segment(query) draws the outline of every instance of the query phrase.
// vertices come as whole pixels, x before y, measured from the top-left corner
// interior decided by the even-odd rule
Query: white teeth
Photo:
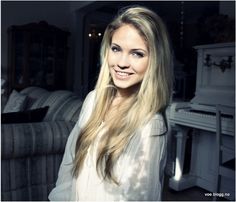
[[[129,76],[129,74],[124,72],[117,72],[118,75],[123,76]]]

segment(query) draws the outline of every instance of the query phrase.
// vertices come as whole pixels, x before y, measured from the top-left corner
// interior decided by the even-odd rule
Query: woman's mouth
[[[128,72],[118,71],[114,70],[115,72],[116,78],[121,80],[128,79],[133,73]]]

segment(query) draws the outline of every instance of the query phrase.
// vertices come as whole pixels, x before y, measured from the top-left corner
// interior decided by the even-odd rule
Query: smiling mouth
[[[117,74],[121,76],[128,76],[134,74],[132,73],[124,72],[120,71],[116,71],[115,69],[116,74]]]

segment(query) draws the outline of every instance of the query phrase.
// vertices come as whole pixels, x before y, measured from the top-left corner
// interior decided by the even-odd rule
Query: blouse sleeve
[[[73,164],[73,160],[75,153],[75,149],[76,141],[78,137],[79,133],[80,130],[87,121],[92,110],[94,94],[94,90],[87,95],[87,96],[83,104],[80,114],[79,119],[69,136],[66,144],[65,151],[63,157],[62,162],[60,166],[58,174],[58,178],[56,182],[56,186],[50,193],[48,197],[50,201],[70,201],[71,197],[73,193],[72,192],[73,184],[72,186],[73,179],[72,172]]]
[[[127,201],[136,200],[134,201],[139,201],[143,200],[148,201],[154,200],[157,201],[161,200],[164,177],[164,170],[166,162],[166,157],[167,139],[166,128],[163,119],[162,115],[155,115],[155,117],[142,129],[137,137],[132,139],[128,147],[122,163],[121,167],[124,166],[123,173],[120,180],[121,184],[120,183],[121,193],[120,200]]]

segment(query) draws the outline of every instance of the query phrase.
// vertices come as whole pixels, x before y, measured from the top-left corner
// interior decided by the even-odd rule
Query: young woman
[[[167,31],[161,19],[155,13],[144,7],[136,6],[122,9],[113,21],[107,27],[103,39],[101,49],[101,68],[98,80],[94,91],[90,92],[84,101],[79,120],[68,139],[56,186],[49,195],[49,200],[76,201],[96,201],[157,200],[161,200],[166,155],[167,137],[167,128],[164,116],[165,110],[170,100],[172,87],[171,74],[172,60]]]

